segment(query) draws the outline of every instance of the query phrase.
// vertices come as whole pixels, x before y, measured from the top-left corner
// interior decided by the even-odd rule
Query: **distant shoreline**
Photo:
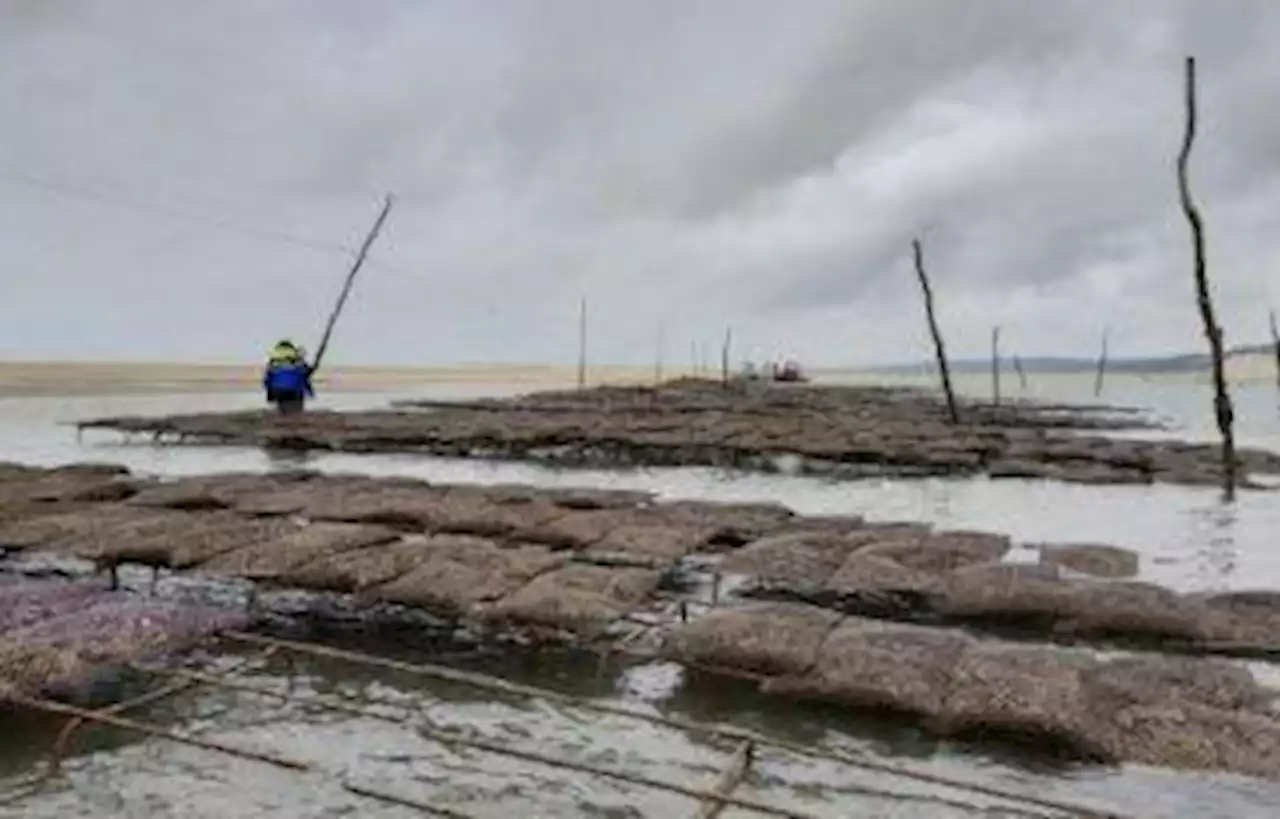
[[[260,390],[260,368],[256,365],[148,362],[0,361],[0,398],[191,393],[254,393]],[[577,379],[577,367],[560,365],[514,364],[461,364],[450,366],[414,367],[376,366],[335,366],[320,373],[315,386],[323,393],[401,393],[441,384],[492,385],[527,387],[529,391],[574,387]],[[937,377],[928,366],[909,368],[814,368],[809,372],[820,382],[932,387]],[[588,384],[652,384],[655,375],[652,366],[601,365],[587,368]],[[1199,382],[1208,374],[1191,371],[1146,373],[1130,371],[1109,373],[1109,378],[1170,383]],[[1231,381],[1241,384],[1275,380],[1273,360],[1259,356],[1247,373],[1234,366]],[[1081,378],[1081,372],[1043,372],[1027,368],[1028,377],[1038,382]],[[986,370],[961,368],[954,374],[964,382],[988,378]],[[669,369],[663,376],[668,378],[692,375],[688,369]],[[1006,365],[1004,381],[1012,387],[1016,378]],[[705,377],[718,378],[718,371]]]

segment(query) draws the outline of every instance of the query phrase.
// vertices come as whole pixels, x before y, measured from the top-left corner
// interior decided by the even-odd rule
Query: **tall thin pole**
[[[951,422],[957,425],[960,421],[958,408],[952,387],[949,368],[943,339],[936,320],[933,303],[933,293],[924,266],[922,245],[919,239],[913,239],[912,246],[916,273],[923,292],[926,316],[929,327],[934,343],[936,356]]]
[[[1273,348],[1273,352],[1276,363],[1276,374],[1278,387],[1280,387],[1280,330],[1277,326],[1276,312],[1273,309],[1269,314],[1269,325]]]
[[[999,344],[1000,340],[1000,329],[998,325],[992,328],[991,339],[991,368],[993,399],[993,404],[998,406],[1001,402],[1000,377],[1000,368],[1001,364]]]
[[[1101,395],[1103,389],[1105,374],[1109,356],[1109,326],[1104,326],[1101,339],[1101,344],[1099,356],[1096,367],[1094,389],[1094,396],[1097,397]]]
[[[580,303],[578,329],[578,350],[577,385],[580,390],[586,387],[587,348],[587,297],[581,296]]]
[[[329,345],[333,331],[339,316],[351,291],[354,281],[365,261],[370,248],[380,233],[394,203],[394,195],[387,193],[382,208],[359,250],[352,266],[348,273],[336,304],[329,317],[327,322],[311,366],[313,372],[318,370]]]
[[[1015,354],[1012,360],[1013,366],[1019,379],[1020,389],[1025,392],[1028,385],[1027,377],[1020,356]]]
[[[732,339],[732,328],[727,326],[721,350],[721,367],[722,383],[727,386],[730,379],[730,355]]]
[[[660,322],[657,332],[654,369],[654,381],[655,385],[661,384],[663,377],[663,371],[665,347],[665,325]]]
[[[1186,122],[1184,139],[1177,161],[1177,173],[1180,202],[1189,225],[1192,240],[1194,281],[1199,311],[1210,350],[1215,398],[1214,403],[1215,417],[1222,441],[1223,494],[1226,501],[1234,501],[1237,477],[1237,468],[1233,427],[1234,415],[1225,374],[1223,332],[1216,319],[1207,277],[1203,221],[1191,195],[1188,177],[1188,166],[1196,132],[1196,87],[1195,58],[1188,56],[1185,62],[1185,100]]]

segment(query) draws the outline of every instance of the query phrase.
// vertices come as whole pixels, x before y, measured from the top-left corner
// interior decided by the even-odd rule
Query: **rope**
[[[595,702],[571,695],[517,683],[486,675],[425,663],[411,663],[343,649],[241,632],[227,632],[222,635],[225,639],[266,647],[273,647],[324,658],[341,660],[469,685],[481,689],[517,696],[542,699],[610,715],[640,720],[678,730],[694,732],[735,741],[748,741],[789,751],[801,756],[838,762],[870,771],[887,774],[1077,816],[1083,819],[1123,819],[1113,813],[1039,797],[1008,792],[994,787],[952,779],[938,775],[906,769],[896,765],[863,759],[832,749],[818,749],[766,736],[757,732],[732,726],[714,726],[680,718],[643,713],[630,708]],[[1041,815],[1021,810],[1024,815]]]
[[[47,760],[42,769],[25,783],[23,788],[0,797],[0,804],[11,804],[22,801],[38,793],[57,775],[61,772],[61,764],[65,754],[65,748],[72,735],[85,721],[81,718],[77,717],[68,721],[59,733],[51,749]],[[153,703],[191,688],[196,684],[192,681],[184,681],[162,687],[102,709],[102,713],[119,713]]]
[[[61,715],[110,726],[206,750],[215,751],[239,758],[265,763],[283,769],[298,771],[313,771],[313,767],[309,764],[262,752],[241,748],[210,740],[187,736],[156,726],[99,711],[94,711],[50,700],[13,694],[7,696],[10,702],[30,709]]]
[[[573,770],[700,799],[717,807],[717,812],[707,815],[714,818],[726,804],[773,815],[810,819],[815,817],[751,800],[733,798],[723,782],[711,790],[689,787],[627,773],[513,748],[484,740],[466,737],[424,721],[418,731],[452,751],[459,745],[491,753]],[[408,719],[388,716],[357,706],[312,696],[300,697],[245,683],[187,670],[172,670],[159,667],[135,665],[136,670],[267,697],[305,707],[318,708],[402,726]],[[983,807],[964,802],[929,795],[901,794],[870,788],[858,787],[858,791],[868,796],[907,801],[921,801],[967,810],[985,812],[1001,810],[1007,815],[1009,810]],[[751,748],[754,744],[745,741],[730,766],[730,772],[738,772],[734,787],[745,775],[751,758],[750,752],[744,757],[742,748]],[[1015,811],[1021,815],[1040,817],[1044,815]]]
[[[197,684],[193,681],[180,681],[97,711],[96,713],[113,715],[154,703],[192,688]],[[78,716],[67,721],[60,732],[52,747],[44,779],[48,779],[60,771],[62,758],[65,754],[65,748],[71,737],[86,721]]]
[[[198,748],[271,765],[275,767],[296,772],[327,774],[311,764],[268,753],[249,750],[211,740],[202,739],[177,733],[164,728],[106,713],[102,711],[93,711],[49,700],[13,695],[8,698],[13,703],[28,708],[110,726]],[[474,817],[352,783],[344,782],[342,788],[355,795],[374,800],[414,808],[429,814],[460,819],[474,819]]]
[[[422,801],[373,789],[363,786],[350,783],[343,783],[343,789],[355,795],[418,810],[431,815],[446,817],[450,819],[476,819],[472,815],[445,808],[438,807]]]
[[[427,724],[419,727],[421,733],[443,745],[470,747],[479,750],[554,767],[568,769],[675,793],[698,799],[715,800],[750,810],[795,819],[817,819],[811,815],[788,810],[752,800],[736,798],[705,789],[684,786],[629,773],[549,756],[459,734]],[[311,697],[292,696],[251,684],[231,681],[193,671],[161,669],[149,666],[134,666],[141,671],[186,679],[195,682],[263,696],[308,707],[316,707],[403,726],[405,719],[384,716],[360,707]]]

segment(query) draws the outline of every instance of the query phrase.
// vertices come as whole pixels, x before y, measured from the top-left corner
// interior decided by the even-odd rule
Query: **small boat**
[[[779,365],[776,361],[773,365],[772,377],[775,382],[795,383],[807,382],[809,379],[804,375],[799,363],[793,359],[789,359]]]

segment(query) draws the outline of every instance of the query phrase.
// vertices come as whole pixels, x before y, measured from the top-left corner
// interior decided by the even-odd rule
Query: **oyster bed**
[[[697,672],[747,677],[769,694],[903,714],[940,735],[1013,735],[1040,738],[1079,757],[1280,777],[1280,721],[1270,705],[1276,693],[1259,685],[1246,665],[1207,653],[1272,656],[1280,595],[1265,591],[1186,595],[1132,580],[1138,556],[1103,544],[1035,544],[1036,563],[1007,563],[1016,544],[996,533],[939,530],[917,523],[873,523],[854,517],[796,515],[780,505],[662,501],[638,492],[440,485],[405,479],[307,473],[209,475],[168,481],[137,477],[110,465],[76,465],[49,470],[0,465],[0,541],[14,567],[34,556],[76,557],[100,566],[141,563],[214,579],[246,579],[267,587],[353,595],[358,603],[406,606],[493,630],[528,629],[548,639],[677,660]],[[113,645],[97,638],[120,631],[117,619],[65,620],[84,645]],[[147,650],[162,630],[122,630]],[[1115,656],[1116,641],[1143,646],[1142,653]]]
[[[397,452],[528,461],[584,467],[707,466],[769,471],[796,468],[800,473],[839,478],[989,475],[993,478],[1042,478],[1081,483],[1141,483],[1218,484],[1222,478],[1217,446],[1168,440],[1130,440],[1102,435],[1102,431],[1152,427],[1152,423],[1134,410],[1026,403],[962,404],[962,424],[949,423],[944,405],[930,392],[902,389],[713,382],[684,380],[653,387],[602,387],[583,391],[538,393],[508,400],[403,403],[400,408],[340,413],[319,411],[285,419],[268,411],[83,420],[78,427],[147,434],[181,443],[259,446],[349,452]],[[1280,455],[1262,450],[1240,450],[1241,476],[1280,474]]]

